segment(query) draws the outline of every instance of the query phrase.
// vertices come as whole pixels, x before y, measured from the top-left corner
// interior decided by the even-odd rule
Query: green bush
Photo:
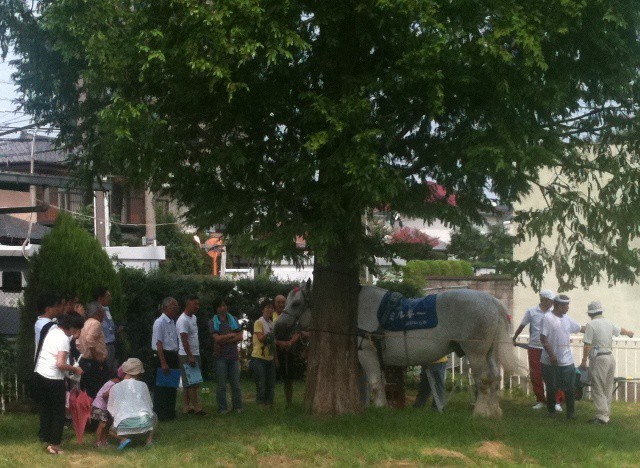
[[[34,324],[41,311],[37,311],[37,298],[42,291],[61,294],[69,293],[75,295],[85,304],[91,300],[93,289],[101,285],[107,287],[112,293],[112,312],[117,323],[123,318],[122,295],[120,283],[111,261],[97,240],[81,227],[68,214],[60,213],[52,231],[44,237],[39,253],[31,258],[27,278],[27,286],[24,292],[24,301],[21,311],[21,321],[18,342],[18,355],[20,375],[23,379],[33,369],[34,343]]]
[[[416,297],[420,297],[424,295],[421,289],[416,287],[409,283],[397,281],[377,281],[376,286],[381,288],[400,293],[404,296],[409,298]]]
[[[404,282],[419,290],[427,286],[427,276],[473,276],[473,268],[471,264],[465,261],[451,260],[412,260],[407,263],[403,270],[404,278]]]
[[[253,280],[244,279],[233,282],[210,276],[169,274],[164,272],[154,272],[147,274],[139,270],[124,268],[119,270],[118,275],[122,283],[125,306],[124,320],[117,325],[124,325],[123,338],[124,345],[120,355],[121,360],[130,357],[137,357],[143,361],[146,369],[152,369],[151,339],[153,322],[160,314],[159,306],[164,298],[171,296],[178,300],[180,307],[184,307],[184,299],[191,294],[199,295],[201,307],[197,315],[198,320],[202,368],[205,378],[210,377],[213,366],[212,356],[213,345],[207,324],[214,314],[213,303],[218,298],[225,297],[231,313],[238,317],[253,321],[259,316],[258,303],[263,297],[273,297],[278,294],[286,294],[297,284],[279,282],[261,278]],[[152,378],[154,373],[149,371],[146,378]]]

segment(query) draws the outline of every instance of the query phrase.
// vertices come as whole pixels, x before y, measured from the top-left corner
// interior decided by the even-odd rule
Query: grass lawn
[[[253,402],[254,394],[251,382],[244,382],[245,413],[220,416],[214,414],[215,387],[213,383],[205,384],[212,393],[203,395],[209,416],[180,416],[176,421],[160,424],[156,445],[150,448],[129,448],[120,454],[115,448],[97,449],[92,446],[94,435],[87,435],[84,446],[77,445],[72,430],[65,430],[65,454],[57,457],[46,454],[36,438],[37,416],[30,414],[10,414],[0,416],[0,466],[80,466],[89,468],[121,466],[155,466],[159,467],[188,466],[400,466],[463,465],[518,466],[522,465],[639,466],[638,450],[640,404],[614,403],[612,422],[607,426],[593,426],[587,423],[594,411],[592,402],[578,402],[578,420],[568,421],[563,417],[553,419],[531,409],[532,401],[522,398],[505,399],[502,404],[505,415],[500,421],[471,418],[470,394],[455,394],[447,406],[445,414],[437,414],[427,409],[368,409],[362,414],[320,420],[305,414],[300,403],[285,409],[282,399],[283,390],[280,384],[276,387],[276,406],[272,409],[259,408]],[[302,394],[302,383],[296,387],[297,402]]]

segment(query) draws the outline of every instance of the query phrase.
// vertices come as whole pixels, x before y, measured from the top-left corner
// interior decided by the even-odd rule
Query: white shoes
[[[555,411],[558,412],[562,412],[563,410],[562,406],[558,403],[556,403],[555,407]]]
[[[538,402],[532,407],[535,411],[536,410],[542,409],[546,407],[546,404],[542,402]]]

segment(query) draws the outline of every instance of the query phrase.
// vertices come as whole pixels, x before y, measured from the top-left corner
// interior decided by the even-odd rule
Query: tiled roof
[[[24,240],[28,234],[29,222],[23,220],[6,214],[0,214],[0,239],[4,238]],[[30,239],[32,243],[40,243],[45,234],[49,232],[51,229],[43,225],[37,223],[33,223]]]
[[[0,141],[0,170],[13,163],[20,163],[29,162],[31,157],[31,148],[32,142],[31,138],[25,139],[5,140]],[[38,162],[54,163],[63,164],[67,159],[67,153],[63,150],[59,150],[54,148],[52,139],[39,138],[35,140],[34,159]]]

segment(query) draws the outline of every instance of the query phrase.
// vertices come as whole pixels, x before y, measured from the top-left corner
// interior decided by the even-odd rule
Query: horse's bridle
[[[282,315],[287,315],[293,318],[293,324],[290,329],[294,329],[300,324],[300,320],[302,316],[307,310],[311,309],[311,296],[305,292],[305,290],[301,288],[300,290],[304,303],[304,307],[303,311],[297,317],[286,311],[288,310],[283,310]],[[308,342],[304,343],[301,336],[300,342],[304,345],[308,345]]]

